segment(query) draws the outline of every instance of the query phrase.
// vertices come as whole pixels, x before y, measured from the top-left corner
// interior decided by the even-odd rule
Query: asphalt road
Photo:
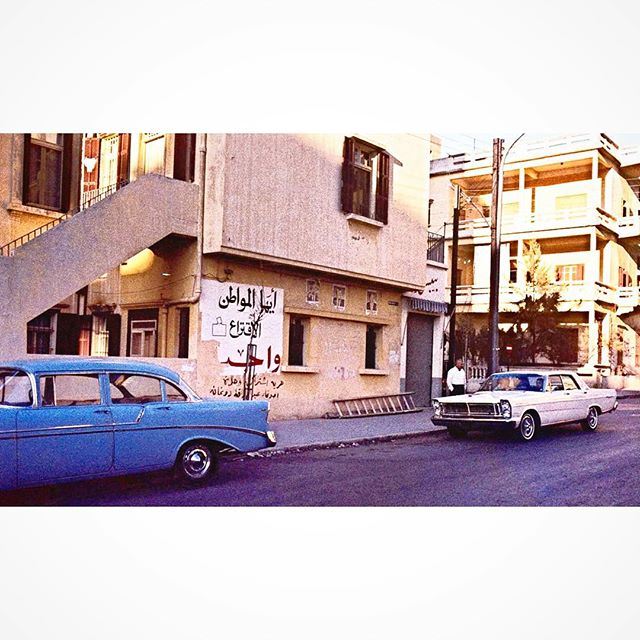
[[[363,446],[293,452],[262,458],[241,458],[223,462],[217,480],[210,485],[194,488],[178,485],[165,474],[95,481],[37,489],[6,495],[2,498],[5,504],[24,505],[185,505],[276,506],[469,505],[640,505],[640,400],[623,401],[617,412],[602,417],[596,433],[584,433],[578,424],[557,427],[542,433],[532,443],[521,443],[499,434],[471,434],[466,440],[453,440],[444,432]]]

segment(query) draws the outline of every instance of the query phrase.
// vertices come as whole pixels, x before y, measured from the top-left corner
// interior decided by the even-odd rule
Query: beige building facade
[[[604,133],[560,137],[534,143],[522,143],[513,149],[505,164],[502,225],[500,314],[502,330],[510,327],[526,284],[527,269],[524,256],[534,239],[541,251],[541,262],[555,280],[561,295],[556,321],[563,331],[567,355],[564,362],[588,376],[601,376],[617,386],[634,386],[640,363],[640,340],[632,319],[638,304],[640,229],[640,204],[635,180],[640,172],[632,154],[622,150]],[[450,156],[431,161],[432,220],[435,227],[446,229],[448,262],[451,262],[452,214],[456,196],[456,187],[460,189],[460,225],[456,306],[460,318],[477,329],[486,327],[488,319],[490,246],[491,156],[484,154]],[[509,354],[503,353],[501,359],[504,364]]]
[[[1,309],[6,338],[0,345],[5,356],[35,353],[153,358],[179,371],[206,398],[241,399],[248,365],[254,374],[253,396],[270,399],[275,418],[320,416],[333,412],[332,399],[412,391],[421,405],[440,392],[446,275],[443,240],[428,229],[429,137],[409,134],[100,134],[71,135],[65,157],[73,172],[68,200],[55,211],[26,211],[22,195],[27,136],[0,136],[3,188],[12,183],[14,199],[3,197],[0,213],[0,274],[13,296]],[[45,171],[39,180],[54,183],[58,173]],[[29,305],[19,301],[28,290]]]

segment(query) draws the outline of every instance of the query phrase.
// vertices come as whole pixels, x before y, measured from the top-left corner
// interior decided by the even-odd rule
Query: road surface
[[[521,443],[499,434],[471,434],[466,440],[453,440],[444,432],[362,446],[292,452],[263,458],[242,458],[223,462],[216,483],[193,489],[176,484],[166,473],[88,482],[37,489],[6,495],[2,499],[6,504],[53,505],[268,505],[331,506],[408,505],[640,505],[640,400],[625,400],[616,413],[604,415],[596,433],[584,433],[577,424],[557,427],[542,433],[531,443]]]

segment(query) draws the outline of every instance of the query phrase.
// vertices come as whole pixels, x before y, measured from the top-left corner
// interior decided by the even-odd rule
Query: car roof
[[[163,376],[177,383],[180,377],[177,373],[166,367],[150,363],[127,358],[80,357],[76,356],[57,356],[55,357],[27,358],[17,360],[0,362],[0,368],[16,368],[32,374],[62,372],[94,372],[98,371],[152,374]]]
[[[513,369],[509,371],[498,372],[498,374],[506,375],[511,374],[538,375],[543,375],[547,376],[552,375],[566,375],[568,374],[577,375],[575,371],[571,370],[549,369]]]

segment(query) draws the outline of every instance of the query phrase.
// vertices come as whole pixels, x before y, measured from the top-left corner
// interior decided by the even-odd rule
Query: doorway
[[[434,317],[415,313],[408,313],[407,321],[406,392],[413,392],[413,396],[416,406],[424,407],[430,405],[432,390],[433,335],[434,331]]]

